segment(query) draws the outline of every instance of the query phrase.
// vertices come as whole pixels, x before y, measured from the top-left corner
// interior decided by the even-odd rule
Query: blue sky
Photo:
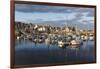
[[[64,21],[68,21],[70,23],[75,23],[86,24],[90,25],[88,24],[94,24],[94,8],[85,8],[79,7],[81,8],[77,7],[70,7],[56,6],[41,5],[36,5],[22,4],[16,4],[15,7],[15,21],[27,22],[30,23],[30,22],[33,23],[42,23],[48,21],[56,22],[57,23],[58,21],[58,25],[60,21],[60,23],[64,23]]]

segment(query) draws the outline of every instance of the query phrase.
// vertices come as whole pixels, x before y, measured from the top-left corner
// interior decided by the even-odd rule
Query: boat
[[[23,38],[22,36],[17,36],[16,39],[19,40]]]
[[[89,36],[89,40],[92,41],[94,40],[94,37],[93,36]]]
[[[72,36],[70,34],[69,37],[68,35],[66,39],[69,41],[73,40],[72,39]]]
[[[64,43],[62,41],[58,41],[58,46],[60,47],[64,47]]]
[[[65,42],[59,41],[58,44],[59,47],[65,47],[69,45],[69,42]]]
[[[50,38],[46,38],[48,39],[45,39],[45,43],[47,44],[51,44],[51,42]]]
[[[79,40],[71,40],[70,45],[70,46],[75,47],[80,47],[78,46],[83,45],[83,41]]]
[[[83,41],[86,41],[90,38],[88,36],[82,35],[81,38]]]
[[[87,41],[88,40],[88,36],[84,36],[84,37],[83,41]]]
[[[38,39],[38,43],[42,43],[44,41],[42,39]]]
[[[16,37],[19,41],[20,37],[19,36]]]
[[[68,41],[64,41],[60,40],[62,41],[58,41],[58,46],[61,47],[65,47],[70,45],[70,42]]]
[[[76,40],[71,40],[70,44],[71,42],[71,45],[79,45],[80,43],[80,41]]]
[[[74,39],[76,39],[76,35],[73,34],[72,37]]]
[[[43,43],[43,39],[39,39],[35,38],[34,40],[33,38],[33,42],[38,43]]]
[[[94,35],[93,34],[89,34],[89,40],[92,41],[94,40]]]

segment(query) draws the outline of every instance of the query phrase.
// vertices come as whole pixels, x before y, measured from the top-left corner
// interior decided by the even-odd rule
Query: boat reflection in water
[[[15,63],[16,65],[20,65],[35,64],[45,64],[60,63],[64,63],[64,62],[68,63],[73,62],[73,63],[80,62],[93,62],[95,60],[94,49],[94,41],[86,41],[82,43],[84,44],[80,44],[78,47],[76,43],[76,45],[71,45],[67,43],[66,44],[65,46],[61,46],[61,44],[59,47],[60,42],[56,43],[53,43],[47,39],[46,40],[45,42],[40,43],[36,43],[32,41],[28,40],[24,40],[20,39],[22,40],[16,40],[15,55]]]

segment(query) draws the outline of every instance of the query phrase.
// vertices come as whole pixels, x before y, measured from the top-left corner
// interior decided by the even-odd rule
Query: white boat
[[[44,42],[43,41],[43,39],[35,39],[37,38],[33,39],[33,42],[40,43]]]
[[[81,42],[77,40],[73,40],[69,43],[71,43],[71,45],[79,45],[80,43]]]
[[[71,43],[68,42],[58,41],[58,46],[61,47],[65,47],[69,45]]]
[[[84,39],[84,35],[81,35],[81,39],[83,40]]]
[[[59,47],[63,47],[64,45],[65,44],[61,41],[58,41],[58,45]]]
[[[18,41],[20,38],[18,35],[17,37]]]
[[[38,40],[39,39],[34,39],[33,42],[37,42]]]
[[[91,35],[89,38],[90,41],[93,41],[94,39],[93,35],[92,37]]]
[[[87,41],[89,38],[90,37],[86,36],[82,35],[81,38],[83,41]]]
[[[17,40],[21,39],[23,37],[20,36],[15,37],[17,38]]]
[[[83,41],[81,40],[71,40],[70,45],[73,46],[79,47],[79,46],[83,44]]]
[[[88,40],[88,36],[84,36],[84,39],[82,40],[87,41]]]

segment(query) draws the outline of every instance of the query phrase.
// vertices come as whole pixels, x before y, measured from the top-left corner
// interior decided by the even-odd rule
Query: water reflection
[[[17,40],[16,43],[15,52],[16,50],[15,59],[15,64],[19,65],[22,64],[20,65],[25,64],[23,65],[28,64],[41,64],[56,63],[71,62],[75,62],[79,61],[81,62],[85,61],[88,62],[92,62],[94,59],[94,52],[93,54],[94,50],[94,42],[92,41],[85,41],[84,44],[78,47],[72,46],[66,46],[61,48],[57,46],[59,45],[55,44],[51,44],[39,43],[34,43],[28,40]]]

